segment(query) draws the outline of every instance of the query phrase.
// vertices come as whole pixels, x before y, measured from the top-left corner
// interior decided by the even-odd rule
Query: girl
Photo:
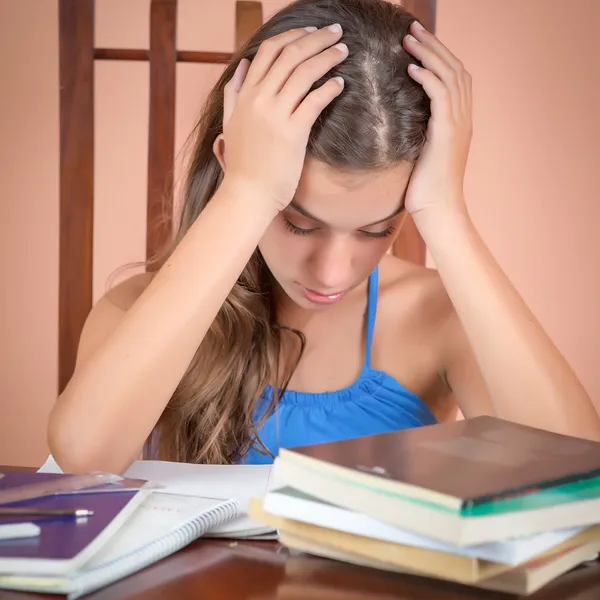
[[[467,419],[483,413],[581,437],[600,439],[600,419],[582,386],[498,266],[475,229],[466,208],[463,185],[471,137],[471,81],[460,61],[401,7],[379,0],[298,0],[277,14],[256,33],[225,71],[210,96],[198,128],[175,242],[150,273],[133,277],[109,292],[91,311],[82,334],[75,373],[53,409],[49,424],[49,444],[62,470],[123,472],[140,454],[168,460],[214,463],[269,462],[281,446],[304,445],[431,424],[455,418],[458,405]],[[388,253],[406,213],[411,214],[436,263],[437,272],[398,260]]]

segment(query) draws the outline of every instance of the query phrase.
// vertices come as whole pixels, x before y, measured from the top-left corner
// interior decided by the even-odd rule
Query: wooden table
[[[390,600],[394,598],[404,600],[515,600],[515,596],[490,592],[413,576],[401,575],[354,566],[334,561],[290,553],[275,541],[243,542],[203,539],[150,567],[86,597],[90,600],[214,600]],[[571,571],[529,597],[530,600],[600,600],[600,563],[596,562]],[[57,596],[33,594],[0,590],[0,600],[57,599]]]
[[[422,578],[395,574],[357,567],[314,557],[293,556],[275,542],[237,542],[210,540],[202,540],[146,569],[86,597],[90,600],[251,600],[443,600],[514,600],[515,596],[484,591]],[[600,563],[575,569],[527,598],[531,600],[600,600]],[[57,597],[0,590],[0,600],[52,599]]]

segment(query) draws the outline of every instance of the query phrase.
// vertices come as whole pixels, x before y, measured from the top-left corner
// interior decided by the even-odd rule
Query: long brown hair
[[[290,29],[309,26],[323,27],[337,22],[343,26],[343,40],[349,47],[349,57],[326,76],[342,76],[345,82],[344,91],[321,115],[312,130],[308,144],[308,155],[335,168],[347,170],[383,169],[402,161],[416,161],[423,147],[430,110],[429,101],[423,89],[407,75],[407,64],[417,61],[403,49],[402,41],[415,17],[401,7],[382,0],[296,0],[276,14],[255,33],[229,64],[208,97],[203,113],[193,133],[193,147],[180,215],[172,245],[154,264],[159,267],[185,235],[219,187],[223,174],[213,150],[213,143],[222,130],[224,88],[242,58],[253,59],[263,41]],[[270,274],[258,250],[256,250],[225,301],[160,419],[155,431],[159,458],[166,460],[202,463],[231,463],[240,460],[254,444],[264,449],[257,433],[261,424],[254,425],[257,402],[267,386],[284,392],[294,367],[292,363],[280,372],[280,358],[283,340],[291,334],[276,323]],[[274,395],[263,419],[271,414],[280,395]],[[303,349],[303,337],[296,331],[299,340],[296,364]],[[323,83],[325,78],[315,83],[315,87]]]

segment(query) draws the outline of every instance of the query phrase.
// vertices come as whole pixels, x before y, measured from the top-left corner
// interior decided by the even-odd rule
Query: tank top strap
[[[379,281],[379,267],[378,265],[369,277],[368,288],[367,321],[367,335],[366,358],[366,367],[371,369],[371,362],[372,346],[376,319]]]

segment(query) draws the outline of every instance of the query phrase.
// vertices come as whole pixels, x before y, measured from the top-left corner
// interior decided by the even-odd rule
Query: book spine
[[[81,575],[75,579],[75,587],[67,596],[68,600],[75,600],[80,597],[119,580],[157,562],[183,548],[213,529],[233,519],[238,515],[239,503],[235,500],[229,500],[205,512],[172,531],[162,538],[135,550],[128,554]]]

